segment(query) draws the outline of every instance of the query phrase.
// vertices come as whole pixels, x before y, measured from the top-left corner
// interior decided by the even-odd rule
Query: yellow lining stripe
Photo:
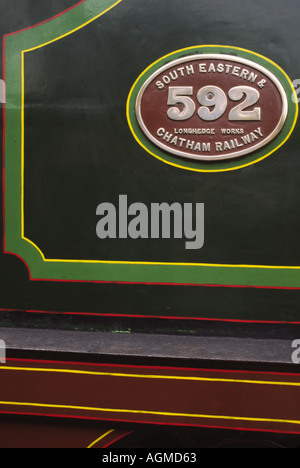
[[[72,34],[77,31],[78,31],[91,23],[105,14],[123,1],[124,0],[119,0],[102,12],[76,28],[52,40],[26,50],[23,50],[24,53],[28,52],[33,51],[53,43],[58,41]],[[56,18],[54,18],[55,22]]]
[[[112,9],[124,0],[119,0],[103,12],[71,31],[52,40],[32,48],[21,51],[21,65],[22,93],[21,116],[22,137],[21,152],[21,238],[33,246],[40,254],[44,262],[55,263],[66,263],[97,264],[122,265],[135,265],[174,266],[186,266],[224,268],[243,268],[281,270],[300,270],[300,266],[279,266],[257,265],[214,264],[204,263],[183,263],[161,262],[148,262],[116,261],[86,260],[46,259],[44,254],[38,246],[24,235],[24,132],[24,107],[25,103],[24,54],[41,48],[64,38],[85,27]],[[186,168],[182,166],[170,163],[152,153],[145,147],[139,141],[134,132],[129,117],[129,102],[133,89],[141,76],[149,70],[152,66],[174,54],[173,52],[156,61],[145,70],[136,81],[130,92],[126,108],[128,122],[131,130],[138,143],[142,145],[146,151],[164,162],[173,166],[198,172],[224,172],[222,171],[205,171]],[[227,169],[223,171],[236,170],[253,164],[265,158],[281,147],[289,138],[295,127],[298,117],[299,109],[296,105],[296,113],[294,122],[291,131],[279,147],[267,155],[251,163],[234,168]],[[251,53],[268,61],[279,69],[285,76],[290,84],[295,96],[297,96],[290,79],[281,67],[271,60],[255,52]],[[225,48],[228,46],[206,45],[204,47],[218,47]],[[249,52],[246,48],[233,47],[237,50]],[[190,47],[176,51],[179,52],[184,52],[191,49]]]
[[[89,449],[96,445],[96,444],[102,440],[107,436],[114,432],[116,430],[111,430],[107,432],[93,442],[87,447]]]
[[[98,372],[68,369],[38,368],[16,367],[1,366],[0,371],[15,371],[38,372],[62,373],[66,374],[83,375],[110,377],[145,379],[166,380],[209,382],[234,383],[264,385],[286,386],[295,387],[300,387],[300,382],[288,382],[253,380],[237,379],[215,378],[204,377],[180,376],[153,375],[137,374],[114,373],[110,372]]]
[[[76,28],[50,41],[44,43],[38,46],[25,50],[21,50],[21,73],[22,87],[21,85],[22,92],[21,115],[21,126],[22,130],[21,143],[21,238],[25,240],[30,243],[33,247],[37,249],[41,255],[44,261],[47,261],[43,253],[31,240],[27,239],[24,235],[24,104],[25,100],[24,71],[24,54],[41,48],[50,44],[58,41],[66,37],[83,28],[102,16],[119,4],[124,0],[119,0],[104,11],[94,17],[88,21]],[[57,260],[60,262],[62,260]]]
[[[20,402],[0,401],[0,405],[15,406],[38,407],[42,408],[76,410],[86,411],[103,412],[114,413],[148,415],[156,416],[179,417],[184,417],[201,419],[213,419],[241,421],[260,422],[269,422],[276,423],[295,424],[300,425],[300,421],[298,420],[281,419],[265,418],[245,417],[221,415],[194,414],[165,412],[151,411],[139,410],[117,409],[105,408],[62,405],[52,404],[36,403]]]

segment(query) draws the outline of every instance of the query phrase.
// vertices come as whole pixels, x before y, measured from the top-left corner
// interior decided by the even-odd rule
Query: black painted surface
[[[238,45],[264,55],[279,64],[289,75],[300,76],[297,48],[294,43],[298,22],[297,14],[283,16],[286,6],[272,4],[272,24],[264,20],[270,13],[270,3],[209,2],[169,0],[165,1],[151,0],[150,4],[136,0],[128,0],[117,6],[102,18],[64,39],[26,55],[25,66],[25,120],[27,129],[25,141],[25,235],[39,246],[47,258],[136,261],[299,266],[300,262],[300,251],[297,247],[300,227],[297,210],[300,193],[300,160],[297,149],[300,143],[300,136],[295,132],[288,143],[273,156],[253,166],[227,173],[203,174],[170,167],[150,156],[133,139],[126,120],[126,103],[130,89],[141,72],[159,58],[175,50],[198,44]],[[151,203],[205,203],[205,245],[199,250],[185,250],[184,240],[163,239],[131,239],[101,240],[94,234],[97,221],[95,214],[98,203],[109,202],[117,206],[119,194],[127,194],[129,203],[141,202],[150,207]]]
[[[199,44],[225,44],[246,48],[262,54],[278,63],[293,80],[300,75],[298,55],[300,9],[297,1],[225,1],[171,0],[146,2],[127,0],[107,15],[104,22],[97,21],[78,33],[26,57],[26,84],[27,96],[26,119],[31,122],[26,138],[26,234],[40,245],[49,255],[81,258],[107,255],[107,244],[102,248],[95,234],[97,204],[103,201],[114,201],[120,193],[128,193],[132,202],[179,201],[205,202],[206,206],[206,242],[203,251],[188,253],[177,242],[115,241],[112,257],[151,260],[169,260],[210,262],[287,264],[298,265],[300,260],[298,203],[299,193],[299,125],[287,144],[273,156],[249,168],[225,174],[198,174],[169,167],[146,154],[134,141],[126,123],[125,104],[131,86],[142,71],[160,57],[177,49]],[[254,320],[265,319],[282,321],[299,320],[300,291],[229,288],[183,287],[132,285],[37,283],[29,282],[27,269],[18,259],[0,254],[1,299],[0,308],[13,311],[0,313],[0,324],[46,328],[133,329],[146,332],[157,330],[196,332],[202,329],[199,323],[142,322],[131,319],[110,319],[28,315],[21,311],[35,310],[140,315],[221,317],[233,319],[242,316]],[[2,0],[0,7],[0,34],[5,34],[34,24],[56,14],[75,3],[70,1]],[[108,81],[113,77],[116,85],[112,96],[105,92]],[[102,104],[109,113],[109,121],[104,120],[101,110]],[[29,184],[37,175],[41,184]],[[41,164],[41,152],[48,164]],[[99,161],[99,150],[105,156]]]

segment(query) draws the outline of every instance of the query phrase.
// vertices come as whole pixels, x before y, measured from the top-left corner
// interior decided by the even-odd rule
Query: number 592
[[[230,89],[228,93],[228,97],[233,101],[241,101],[244,97],[244,100],[230,111],[228,117],[228,121],[261,121],[261,107],[256,107],[252,110],[246,110],[258,103],[260,96],[259,91],[251,87],[245,86],[238,86]],[[197,100],[201,106],[197,112],[198,116],[205,121],[214,121],[223,116],[227,109],[228,105],[228,98],[224,91],[220,88],[216,86],[205,86],[200,89],[197,94]],[[194,101],[190,96],[193,96],[194,90],[191,85],[186,87],[169,87],[168,102],[168,106],[174,106],[167,110],[167,114],[170,119],[176,121],[184,121],[190,119],[196,113],[196,105]],[[176,107],[178,105],[182,105],[183,109]]]

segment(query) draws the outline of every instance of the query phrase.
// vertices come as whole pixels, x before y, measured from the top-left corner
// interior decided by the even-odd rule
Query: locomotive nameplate
[[[200,56],[192,56],[176,60],[161,68],[150,77],[140,91],[136,104],[136,112],[139,123],[146,136],[155,144],[164,150],[180,157],[208,161],[230,159],[245,155],[259,149],[267,144],[277,136],[286,121],[288,104],[284,90],[278,79],[266,69],[248,60],[231,56],[213,54]]]
[[[175,156],[178,162],[185,161],[185,167],[197,170],[196,166],[191,167],[191,162],[206,163],[207,172],[213,167],[207,163],[219,162],[224,165],[220,169],[226,170],[225,164],[231,162],[235,166],[256,162],[274,152],[286,140],[286,132],[282,133],[283,129],[290,130],[288,116],[292,106],[288,103],[293,92],[289,78],[276,64],[256,54],[247,51],[247,56],[241,56],[239,49],[219,47],[219,53],[209,53],[213,46],[202,46],[198,48],[191,48],[171,54],[152,65],[139,77],[132,90],[129,99],[129,108],[135,107],[135,119],[129,111],[129,124],[138,142],[149,152],[167,162],[172,160],[167,158]]]

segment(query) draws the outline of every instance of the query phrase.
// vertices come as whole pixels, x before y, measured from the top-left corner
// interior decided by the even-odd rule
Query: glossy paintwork
[[[147,154],[132,137],[126,118],[126,101],[136,78],[154,61],[172,51],[201,44],[225,44],[254,51],[279,64],[292,80],[300,76],[299,53],[299,2],[266,1],[176,0],[124,0],[115,9],[67,37],[24,55],[24,170],[24,235],[38,245],[51,258],[84,258],[161,261],[208,262],[231,264],[300,265],[298,200],[299,196],[299,123],[287,143],[271,156],[253,166],[226,173],[202,174],[169,166]],[[300,291],[289,287],[299,287],[297,269],[273,270],[271,289],[266,287],[263,269],[251,269],[247,275],[248,287],[237,287],[242,281],[240,270],[235,270],[235,285],[228,286],[228,270],[217,277],[227,283],[227,287],[82,282],[69,282],[53,280],[33,281],[23,259],[5,253],[5,244],[0,253],[0,326],[9,328],[14,340],[7,351],[7,366],[1,369],[0,404],[2,413],[0,423],[1,447],[42,446],[101,447],[114,444],[123,448],[167,443],[180,447],[255,445],[260,441],[267,446],[299,446],[299,368],[290,362],[292,341],[300,337],[299,318]],[[128,193],[132,202],[178,202],[199,201],[206,203],[206,241],[204,250],[187,254],[177,242],[144,243],[131,241],[99,244],[95,235],[96,205],[105,199],[115,201],[120,193]],[[0,9],[0,34],[6,35],[44,21],[75,5],[74,1],[1,0]],[[164,432],[157,427],[166,424],[240,428],[248,432],[188,431]],[[79,17],[68,12],[58,22],[71,18],[78,25],[91,18],[96,10],[87,6],[103,2],[81,2]],[[10,119],[20,115],[20,80],[6,108]],[[13,226],[20,209],[13,196],[6,206],[6,225]],[[253,434],[252,430],[294,432],[292,443],[279,434]],[[20,125],[9,136],[10,145],[20,145]],[[129,346],[124,337],[141,332],[138,344]],[[208,266],[205,276],[206,284],[217,280]],[[68,272],[60,270],[63,279],[79,274],[70,267]],[[113,331],[115,340],[106,332],[100,347],[98,331]],[[117,422],[106,424],[103,419],[131,421],[119,428]],[[13,194],[20,191],[20,171],[15,186],[9,186]],[[171,270],[165,274],[167,283],[179,278]],[[52,329],[54,335],[47,341],[40,329]],[[77,330],[69,342],[62,330]],[[46,22],[40,30],[51,34],[51,25]],[[128,279],[142,279],[135,273],[127,271]],[[79,329],[88,331],[80,345]],[[144,423],[158,424],[147,432]],[[146,340],[142,336],[151,332],[157,335]],[[26,31],[19,38],[33,38]],[[200,336],[194,347],[193,335]],[[37,43],[26,44],[27,48],[36,47]],[[18,235],[21,223],[18,217]]]
[[[228,17],[230,5],[219,2],[197,4],[191,1],[184,5],[172,2],[167,5],[153,1],[151,10],[134,1],[124,1],[108,13],[74,34],[49,45],[24,54],[25,114],[26,129],[25,138],[25,177],[25,236],[38,246],[47,258],[74,259],[98,259],[102,261],[169,262],[206,265],[197,282],[190,267],[167,269],[162,277],[160,265],[150,270],[147,265],[143,265],[142,281],[170,283],[201,283],[204,287],[194,289],[178,286],[94,285],[92,293],[89,284],[37,283],[28,281],[29,273],[21,260],[3,256],[7,297],[3,297],[3,309],[104,313],[150,316],[253,319],[260,320],[297,320],[296,305],[299,291],[284,292],[271,290],[217,289],[204,286],[218,284],[293,287],[298,286],[297,218],[294,214],[297,206],[297,131],[286,145],[270,158],[253,167],[226,174],[195,174],[169,167],[148,157],[131,137],[124,114],[124,107],[128,93],[138,74],[158,57],[189,44],[214,43],[237,45],[261,53],[280,64],[292,78],[297,75],[296,48],[292,45],[296,29],[289,26],[296,16],[282,19],[282,5],[274,10],[272,23],[261,23],[268,5],[260,5],[256,13],[252,4]],[[114,201],[119,193],[128,193],[132,202],[169,201],[201,201],[206,203],[206,246],[197,252],[187,253],[178,241],[152,242],[130,240],[99,244],[95,234],[95,210],[97,203],[107,200]],[[105,273],[98,276],[94,267],[88,272],[84,265],[65,264],[61,266],[61,279],[119,281],[138,281],[142,277],[129,266],[120,266],[117,274],[112,266],[106,266]],[[262,41],[266,33],[271,37],[275,29],[281,40],[281,49],[273,50],[272,41]],[[265,268],[236,269],[236,265],[285,266],[268,269],[267,278]],[[87,3],[80,5],[84,15],[77,24],[92,16]],[[255,34],[249,34],[248,17],[255,14]],[[181,34],[173,35],[176,18],[180,18]],[[33,280],[40,277],[40,269],[31,267]],[[12,302],[10,290],[18,284],[18,292]],[[48,279],[57,279],[57,272],[49,270]],[[223,26],[215,29],[216,20],[215,11]],[[161,27],[153,30],[153,20],[159,20]],[[75,291],[71,296],[65,297],[65,290]],[[228,265],[217,269],[209,265]],[[202,13],[204,8],[206,13],[204,22]],[[35,249],[36,261],[40,255]]]

